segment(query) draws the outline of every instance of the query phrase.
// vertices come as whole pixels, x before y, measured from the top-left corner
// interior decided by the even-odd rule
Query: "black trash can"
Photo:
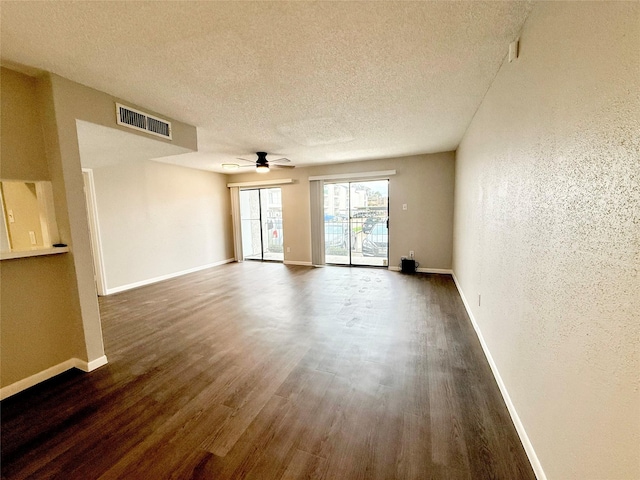
[[[404,273],[408,273],[412,274],[416,272],[416,263],[414,259],[410,259],[404,258],[401,261],[401,272]]]

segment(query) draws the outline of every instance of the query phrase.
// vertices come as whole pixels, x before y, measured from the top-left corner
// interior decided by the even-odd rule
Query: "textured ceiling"
[[[52,72],[198,127],[199,152],[177,156],[172,160],[185,166],[218,170],[221,163],[261,149],[289,157],[296,165],[351,161],[455,150],[508,50],[508,44],[516,38],[532,5],[527,2],[87,2],[14,2],[3,0],[0,7],[1,59],[6,64],[18,64]]]

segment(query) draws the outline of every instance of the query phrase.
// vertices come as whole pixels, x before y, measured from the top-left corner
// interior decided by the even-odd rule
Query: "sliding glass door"
[[[267,188],[263,189],[242,190],[239,192],[240,200],[240,209],[243,255],[245,260],[261,260],[284,261],[283,245],[282,211],[281,188]]]
[[[328,264],[375,266],[388,266],[388,179],[364,182],[324,183],[324,214],[325,260]]]

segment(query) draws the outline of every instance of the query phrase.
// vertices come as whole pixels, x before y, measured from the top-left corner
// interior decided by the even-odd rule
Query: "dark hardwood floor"
[[[444,275],[406,275],[379,269],[330,267],[317,269],[268,263],[230,264],[100,299],[106,353],[110,364],[88,374],[73,370],[1,402],[2,478],[121,479],[197,478],[201,479],[535,479],[533,473],[451,277]]]

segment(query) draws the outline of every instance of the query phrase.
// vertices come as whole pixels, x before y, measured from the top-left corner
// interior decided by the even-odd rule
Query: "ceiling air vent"
[[[117,124],[138,130],[144,131],[148,133],[168,139],[172,139],[171,128],[171,123],[132,108],[116,103]]]

